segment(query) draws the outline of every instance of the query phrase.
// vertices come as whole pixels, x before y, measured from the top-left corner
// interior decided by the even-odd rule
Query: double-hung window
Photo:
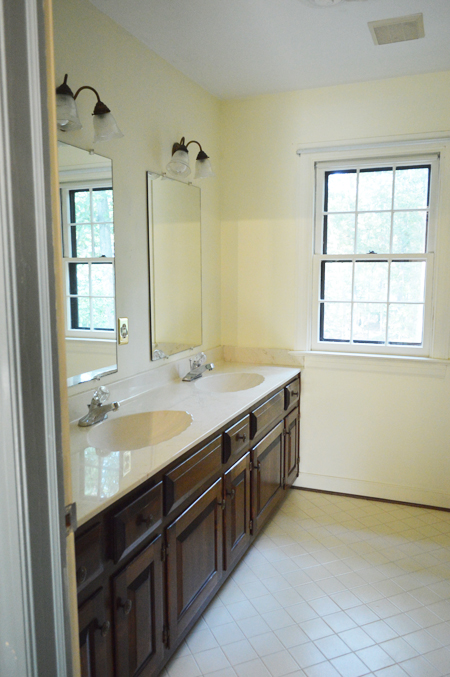
[[[95,181],[72,184],[64,184],[61,189],[62,222],[66,300],[66,335],[71,337],[98,338],[115,338],[114,232],[113,223],[113,190],[110,182]]]
[[[438,156],[417,157],[332,163],[316,163],[316,213],[314,275],[314,308],[312,328],[312,348],[318,350],[423,355],[428,355],[430,340],[435,208],[438,165]]]

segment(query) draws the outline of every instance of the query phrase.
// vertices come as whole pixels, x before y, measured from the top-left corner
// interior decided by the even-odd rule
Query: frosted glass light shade
[[[214,177],[215,175],[213,171],[209,157],[199,158],[200,152],[197,158],[195,168],[195,174],[194,178],[197,179],[205,178]]]
[[[174,174],[178,176],[188,176],[191,172],[189,164],[189,157],[188,152],[181,150],[177,150],[173,155],[171,160],[167,166],[167,171]]]
[[[72,95],[68,94],[56,94],[57,120],[57,126],[60,131],[73,131],[81,129],[82,127],[81,123],[78,117],[76,103]]]
[[[120,130],[111,112],[99,114],[94,113],[93,117],[94,133],[94,142],[107,141],[116,138],[120,138],[124,136]]]

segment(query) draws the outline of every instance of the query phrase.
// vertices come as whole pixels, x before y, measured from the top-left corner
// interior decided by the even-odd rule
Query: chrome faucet
[[[106,419],[108,411],[116,411],[120,406],[119,402],[113,402],[108,404],[104,404],[109,397],[109,390],[104,386],[99,386],[99,388],[95,391],[90,404],[88,406],[89,412],[78,421],[78,426],[83,427],[91,426]]]
[[[196,379],[201,377],[204,371],[214,369],[214,364],[210,363],[205,365],[206,359],[206,355],[202,352],[195,356],[194,358],[190,359],[190,371],[184,376],[183,381],[192,381]]]
[[[154,360],[161,359],[167,359],[170,357],[161,350],[159,349],[155,349],[152,354]]]

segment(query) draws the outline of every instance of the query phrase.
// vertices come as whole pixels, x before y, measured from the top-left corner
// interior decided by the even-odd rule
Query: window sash
[[[438,181],[438,154],[423,156],[410,156],[398,158],[384,158],[349,161],[320,162],[315,165],[316,175],[315,228],[313,264],[313,279],[311,345],[312,350],[358,353],[370,353],[425,356],[429,354],[431,345],[433,270],[435,242],[435,228]],[[323,254],[323,226],[325,211],[324,193],[326,172],[337,171],[401,167],[420,167],[424,165],[431,165],[428,208],[413,210],[395,210],[391,209],[381,210],[353,210],[349,212],[331,212],[332,214],[345,213],[356,214],[381,212],[394,214],[399,211],[427,211],[428,215],[426,249],[426,253],[415,253],[339,254]],[[423,341],[422,345],[395,344],[368,342],[352,342],[334,341],[320,338],[321,286],[321,271],[323,261],[386,261],[390,264],[394,261],[415,261],[426,261],[426,272],[424,302]],[[385,304],[386,308],[392,303],[388,299]],[[354,304],[352,283],[352,313]],[[392,225],[390,248],[392,250]],[[356,225],[355,227],[355,249],[356,247]],[[386,340],[388,329],[386,324]]]

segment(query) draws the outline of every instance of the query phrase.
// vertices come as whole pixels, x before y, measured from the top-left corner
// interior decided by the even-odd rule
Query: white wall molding
[[[296,151],[297,155],[321,153],[334,153],[352,151],[373,150],[377,151],[384,148],[401,148],[404,146],[417,147],[421,148],[425,146],[442,144],[443,145],[450,143],[450,131],[443,131],[436,133],[413,134],[385,137],[369,137],[361,139],[341,140],[325,144],[315,143],[310,143],[299,145]]]
[[[439,507],[450,508],[450,495],[420,487],[414,487],[347,478],[301,472],[295,483],[296,487],[358,495],[362,497],[368,497],[426,505],[432,507]]]
[[[291,351],[291,354],[303,359],[305,368],[347,371],[354,371],[416,376],[444,379],[450,364],[450,360],[442,360],[427,358],[396,356],[385,356],[365,354],[356,354],[303,351]]]

